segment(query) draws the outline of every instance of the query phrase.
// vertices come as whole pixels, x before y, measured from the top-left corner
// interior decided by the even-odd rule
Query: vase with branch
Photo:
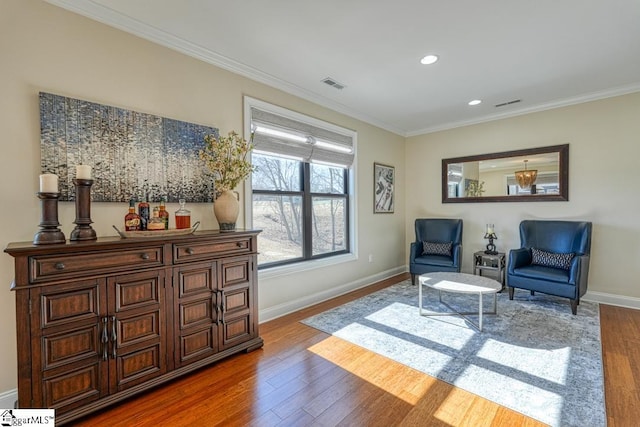
[[[214,192],[214,213],[219,224],[221,231],[230,231],[236,229],[236,222],[239,212],[239,204],[238,195],[234,190],[242,182],[249,177],[255,168],[250,159],[250,154],[253,149],[253,134],[248,142],[234,131],[230,131],[226,136],[217,136],[213,134],[209,134],[204,137],[205,145],[204,149],[200,150],[199,155],[213,176]]]

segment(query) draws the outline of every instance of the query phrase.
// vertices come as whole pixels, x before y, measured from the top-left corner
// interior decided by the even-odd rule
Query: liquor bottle
[[[150,218],[150,212],[148,200],[148,194],[147,194],[144,202],[140,202],[138,205],[138,213],[140,217],[140,224],[141,222],[140,230],[145,230],[147,229],[147,225]]]
[[[152,216],[147,225],[147,230],[153,231],[156,230],[164,230],[165,228],[164,222],[162,220],[159,216],[159,209],[158,207],[154,207]]]
[[[159,215],[160,219],[164,222],[165,228],[165,230],[168,230],[169,226],[169,214],[167,210],[166,212],[166,199],[167,198],[163,197],[160,202]]]
[[[140,230],[140,217],[135,211],[135,200],[131,199],[129,203],[129,209],[128,214],[126,214],[124,219],[125,227],[125,231],[136,231]]]
[[[186,202],[184,198],[179,200],[180,205],[180,209],[175,212],[176,228],[180,229],[191,228],[190,218],[190,214],[191,215],[190,211],[185,208],[185,204]]]

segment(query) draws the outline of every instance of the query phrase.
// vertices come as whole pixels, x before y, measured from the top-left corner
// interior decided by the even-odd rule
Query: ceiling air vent
[[[329,77],[326,78],[321,81],[326,84],[335,88],[336,89],[340,90],[345,88],[345,85],[338,83],[336,80]]]
[[[501,107],[517,103],[521,102],[521,99],[517,99],[515,100],[514,100],[497,104],[496,103],[495,107]]]

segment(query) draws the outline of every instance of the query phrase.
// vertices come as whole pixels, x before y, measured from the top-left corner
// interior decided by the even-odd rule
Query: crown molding
[[[599,100],[633,93],[640,92],[640,82],[629,85],[614,88],[573,97],[556,100],[551,102],[518,109],[503,113],[487,115],[469,120],[452,122],[413,131],[406,132],[405,137],[412,137],[472,125],[538,112]]]
[[[352,109],[342,104],[263,72],[257,69],[224,56],[191,42],[120,13],[91,0],[45,0],[46,2],[155,43],[226,70],[317,104],[401,136],[406,137],[406,131],[391,125],[380,120]]]

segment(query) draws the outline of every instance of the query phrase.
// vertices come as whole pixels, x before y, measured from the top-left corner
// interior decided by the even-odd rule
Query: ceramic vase
[[[220,231],[233,231],[236,227],[236,223],[239,213],[239,201],[236,193],[230,190],[225,190],[215,200],[213,204],[214,213],[219,225]]]

